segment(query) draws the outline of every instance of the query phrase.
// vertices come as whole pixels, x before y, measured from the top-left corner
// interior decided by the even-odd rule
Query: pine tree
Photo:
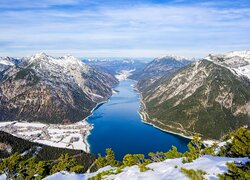
[[[183,163],[191,162],[196,159],[200,157],[201,153],[202,146],[201,135],[199,134],[195,134],[197,135],[194,135],[192,140],[191,141],[188,145],[189,152],[184,153]]]
[[[23,158],[19,153],[16,153],[7,158],[3,159],[3,160],[0,164],[0,173],[2,174],[6,174],[7,178],[8,179],[12,179],[14,175],[15,177],[16,171],[18,168],[19,163],[21,162]]]
[[[164,160],[167,159],[179,158],[183,156],[183,154],[179,152],[178,151],[176,147],[174,146],[172,146],[172,149],[165,153],[164,154]]]
[[[109,149],[106,149],[106,156],[107,164],[114,167],[114,166],[118,166],[119,163],[118,162],[115,158],[115,154],[113,150],[111,148],[107,148]]]
[[[229,139],[227,142],[226,146],[222,147],[220,150],[219,154],[220,156],[237,157],[250,157],[250,130],[244,127],[242,127],[237,130],[231,133],[230,132]]]
[[[221,175],[219,175],[219,179],[222,180],[230,180],[239,179],[246,180],[250,179],[250,162],[245,163],[247,164],[239,164],[231,163],[227,163],[228,171],[228,172]]]
[[[51,174],[53,174],[57,172],[64,171],[70,171],[71,168],[77,165],[77,161],[75,160],[76,159],[68,156],[70,155],[66,154],[62,154],[59,158],[57,163],[53,166],[51,170]]]
[[[98,158],[96,159],[95,164],[97,165],[98,169],[106,166],[109,165],[114,167],[115,166],[119,166],[121,163],[115,159],[115,154],[113,150],[109,148],[106,149],[106,154],[103,158],[100,154],[98,154]]]
[[[137,161],[132,154],[126,154],[123,158],[123,162],[124,166],[129,166],[136,165]]]

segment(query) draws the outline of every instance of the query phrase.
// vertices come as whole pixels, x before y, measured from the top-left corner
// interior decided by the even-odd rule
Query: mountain
[[[20,60],[14,58],[8,57],[0,57],[0,82],[3,77],[3,75],[4,71],[5,71],[16,64],[19,64],[20,62]]]
[[[74,122],[81,120],[88,116],[97,103],[108,99],[112,93],[112,87],[119,82],[111,75],[107,73],[99,71],[85,64],[78,59],[70,55],[57,58],[47,55],[44,53],[39,53],[32,56],[26,57],[21,59],[21,63],[11,67],[4,71],[2,81],[0,81],[0,121],[12,121],[16,120],[21,121],[37,121],[51,123]]]
[[[191,63],[193,61],[192,60],[182,57],[175,56],[173,55],[168,55],[170,56],[166,56],[154,59],[154,60],[147,64],[145,68],[140,71],[135,72],[130,78],[140,81],[138,83],[138,88],[143,89],[144,89],[148,86],[154,82],[158,79],[164,76],[168,76],[172,74],[179,69]]]
[[[91,59],[89,60],[83,60],[85,63],[94,67],[101,70],[105,70],[110,73],[114,75],[122,71],[123,70],[132,70],[139,71],[143,69],[145,67],[146,63],[142,60],[123,59]]]
[[[201,133],[205,139],[220,139],[227,133],[244,125],[250,126],[250,82],[249,77],[250,51],[233,52],[222,55],[211,55],[197,62],[195,62],[177,71],[172,76],[163,77],[157,80],[145,89],[142,89],[142,108],[141,113],[145,121],[158,127],[165,130],[189,136],[195,133]]]

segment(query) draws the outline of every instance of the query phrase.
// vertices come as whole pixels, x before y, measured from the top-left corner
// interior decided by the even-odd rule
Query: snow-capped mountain
[[[210,55],[207,57],[205,59],[213,61],[213,62],[226,67],[231,70],[231,71],[237,75],[242,76],[244,76],[250,79],[250,51],[232,51],[234,52],[230,52],[223,55]]]
[[[1,72],[7,69],[12,66],[14,66],[17,62],[19,60],[9,57],[0,57],[0,72]]]
[[[194,61],[194,58],[192,58],[192,59],[181,56],[173,55],[168,55],[160,57],[159,57],[154,60],[157,61],[166,61],[170,59],[174,59],[174,60],[182,62],[189,61]]]
[[[244,76],[249,70],[247,55],[241,52],[237,53],[235,52],[223,55],[215,56],[210,56],[189,65],[181,69],[170,76],[165,76],[155,81],[146,88],[145,87],[144,83],[138,84],[143,96],[142,112],[145,121],[165,130],[180,133],[186,135],[191,135],[196,132],[203,134],[204,138],[220,139],[221,138],[230,131],[244,125],[250,126],[250,81],[246,78],[239,76],[239,69],[246,69],[241,71]],[[239,53],[242,57],[234,55]]]
[[[139,71],[144,68],[146,64],[144,61],[129,59],[102,59],[98,60],[94,60],[88,61],[90,60],[85,60],[83,61],[87,64],[95,67],[102,70],[105,70],[110,73],[114,75],[122,71],[122,70],[126,70],[129,71],[134,70]]]
[[[2,82],[0,82],[0,105],[1,121],[5,120],[25,120],[55,123],[66,121],[78,121],[89,115],[92,108],[99,102],[107,99],[112,93],[112,86],[116,84],[117,80],[111,75],[107,73],[101,72],[85,64],[81,60],[69,55],[62,57],[54,57],[47,55],[44,53],[40,53],[27,57],[21,59],[22,63],[17,66],[14,66],[4,73]]]

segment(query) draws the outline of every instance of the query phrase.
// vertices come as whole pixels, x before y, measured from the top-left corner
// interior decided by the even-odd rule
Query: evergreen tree
[[[2,174],[6,174],[7,178],[7,179],[11,179],[16,175],[16,171],[18,168],[19,164],[23,159],[23,157],[18,153],[16,153],[7,158],[3,159],[3,160],[0,164],[0,173]]]
[[[111,166],[118,166],[119,164],[117,160],[115,159],[115,155],[114,151],[110,148],[106,149],[106,156],[107,164]]]
[[[207,147],[203,149],[201,153],[203,154],[201,155],[210,155],[215,156],[216,155],[215,150],[217,147],[218,146],[217,143],[215,143],[211,146]]]
[[[164,160],[164,153],[162,152],[155,152],[157,153],[150,152],[148,155],[153,162],[160,162]]]
[[[164,160],[167,159],[179,158],[183,156],[183,154],[179,152],[178,151],[176,147],[174,146],[172,146],[172,149],[165,153],[164,154]]]
[[[119,166],[121,163],[115,159],[115,154],[113,150],[109,148],[106,149],[106,154],[103,158],[100,154],[98,154],[98,158],[96,159],[95,163],[98,167],[98,169],[106,166],[109,165],[114,167],[115,166]]]
[[[183,163],[191,162],[196,159],[200,157],[201,153],[202,143],[201,139],[201,135],[199,134],[197,134],[193,136],[193,138],[189,144],[188,142],[188,146],[189,152],[184,153]]]
[[[231,163],[227,163],[228,171],[228,172],[222,175],[219,175],[219,179],[222,180],[232,180],[237,179],[242,180],[246,180],[250,179],[250,162],[245,163],[247,164],[239,164]]]
[[[128,154],[124,156],[123,161],[124,166],[132,166],[137,164],[138,162],[136,157],[134,157],[136,156],[132,154]]]
[[[220,156],[237,157],[250,157],[250,130],[244,127],[241,127],[241,128],[231,133],[230,132],[229,139],[227,142],[226,146],[222,147],[220,150],[219,154]]]
[[[59,161],[52,167],[51,172],[51,174],[53,174],[57,172],[64,171],[70,171],[70,169],[77,165],[77,161],[75,160],[76,159],[68,156],[70,155],[66,154],[62,154],[57,161]]]
[[[199,170],[187,169],[186,169],[182,167],[181,170],[184,174],[190,178],[190,180],[205,180],[204,175],[207,173],[203,171],[198,169]]]

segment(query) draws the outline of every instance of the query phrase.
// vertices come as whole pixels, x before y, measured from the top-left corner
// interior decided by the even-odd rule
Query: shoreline
[[[23,122],[16,121],[12,121],[0,122],[0,127],[1,131],[11,134],[11,135],[31,142],[38,143],[53,147],[68,149],[77,150],[81,150],[87,153],[91,153],[90,150],[90,145],[88,141],[87,140],[88,136],[91,134],[91,130],[94,128],[92,123],[91,125],[87,120],[89,117],[93,115],[93,112],[103,104],[109,101],[109,99],[97,103],[91,110],[89,115],[83,119],[77,122],[70,124],[66,125],[60,124],[50,124],[38,122],[33,122],[21,121]],[[76,135],[79,139],[80,145],[82,142],[82,146],[79,146],[79,143],[75,144],[73,143],[69,145],[66,144],[70,142],[65,142],[61,140],[59,141],[61,142],[55,142],[60,139],[55,140],[47,139],[37,139],[33,134],[28,136],[32,138],[28,138],[27,133],[28,135],[31,128],[32,132],[41,133],[45,130],[48,136],[52,137],[52,131],[54,132],[59,130],[60,131],[64,129],[68,131],[75,131],[77,128],[79,131]],[[23,131],[23,134],[13,133],[11,129],[8,128],[8,126],[12,126],[16,128],[18,127],[25,128],[25,131]],[[73,133],[69,135],[65,135],[68,137],[71,137]],[[62,132],[57,133],[60,135],[61,133]]]
[[[100,102],[96,104],[94,108],[90,111],[90,115],[87,116],[87,117],[77,123],[79,123],[84,122],[90,125],[91,127],[91,129],[89,129],[86,135],[83,139],[83,140],[86,145],[86,151],[84,152],[91,153],[90,150],[91,146],[87,139],[88,139],[88,136],[91,135],[91,131],[94,127],[94,125],[89,123],[87,120],[88,120],[88,118],[92,116],[94,111],[100,107],[102,105],[108,102],[109,101],[109,97],[107,100],[103,101]]]
[[[192,140],[192,137],[191,136],[187,136],[183,134],[174,132],[172,131],[166,130],[159,127],[151,123],[144,120],[143,116],[139,110],[138,113],[139,114],[141,118],[141,122],[148,125],[153,126],[155,128],[167,133],[173,134],[187,139]]]
[[[144,109],[145,108],[145,104],[142,100],[142,95],[140,91],[138,89],[134,83],[134,87],[133,85],[135,92],[139,95],[140,101],[140,106],[137,112],[138,112],[139,115],[141,119],[141,122],[145,124],[149,125],[164,132],[176,135],[187,139],[192,140],[193,138],[192,136],[188,136],[181,133],[179,133],[172,131],[163,129],[157,126],[152,123],[146,121],[146,120],[148,116],[148,115]],[[219,143],[221,142],[216,140],[210,139],[206,139],[202,140],[204,145],[209,146],[213,144],[214,143]]]
[[[180,133],[178,133],[171,131],[163,129],[157,126],[152,123],[146,121],[148,114],[143,110],[145,106],[145,105],[142,99],[143,99],[142,96],[141,92],[140,92],[136,86],[136,84],[134,84],[133,87],[134,91],[138,94],[140,99],[140,103],[138,111],[137,111],[141,119],[141,122],[145,124],[149,125],[164,132],[166,132],[172,134],[177,135],[184,138],[191,140],[192,140],[192,136],[188,136]]]

